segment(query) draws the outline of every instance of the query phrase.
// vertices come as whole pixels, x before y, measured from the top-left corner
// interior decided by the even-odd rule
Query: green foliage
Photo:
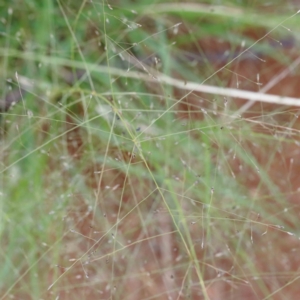
[[[208,288],[223,281],[218,274],[227,273],[239,291],[245,284],[260,299],[266,299],[292,283],[296,276],[292,271],[288,283],[278,280],[278,288],[272,291],[264,277],[264,263],[255,264],[263,255],[276,265],[274,256],[268,258],[267,249],[283,245],[276,242],[281,234],[294,237],[297,227],[297,213],[285,216],[294,206],[286,201],[298,194],[290,170],[292,156],[285,156],[285,151],[298,143],[296,122],[292,115],[298,114],[297,108],[287,111],[254,106],[240,117],[234,115],[243,107],[236,98],[196,91],[182,86],[183,82],[230,88],[240,80],[243,86],[236,89],[257,91],[261,88],[258,74],[265,75],[263,81],[276,71],[272,66],[263,66],[265,59],[286,67],[292,64],[292,55],[283,55],[297,43],[298,17],[291,3],[277,12],[282,2],[270,1],[266,5],[248,1],[206,1],[202,3],[145,1],[33,1],[0,1],[0,27],[1,99],[5,101],[11,91],[20,91],[18,103],[9,110],[1,112],[0,225],[1,246],[0,299],[10,297],[36,299],[69,295],[69,299],[95,299],[96,295],[119,299],[162,299],[167,295],[177,298],[180,293],[199,299],[213,299]],[[164,278],[165,274],[177,274],[174,285]],[[280,277],[282,268],[274,266],[272,276]],[[283,171],[275,163],[283,161]],[[282,183],[280,176],[286,177],[286,184]],[[265,230],[271,231],[264,241]],[[222,297],[230,300],[223,289]],[[151,274],[151,285],[145,275]],[[244,63],[246,67],[242,70],[237,68]],[[253,283],[253,278],[258,278],[257,285]],[[150,267],[144,261],[151,261]]]

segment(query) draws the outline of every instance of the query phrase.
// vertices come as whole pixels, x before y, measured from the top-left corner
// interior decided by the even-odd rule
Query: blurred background
[[[300,295],[299,278],[300,149],[299,124],[299,1],[145,1],[72,1],[0,0],[0,236],[0,299],[197,299],[214,300],[295,299]]]

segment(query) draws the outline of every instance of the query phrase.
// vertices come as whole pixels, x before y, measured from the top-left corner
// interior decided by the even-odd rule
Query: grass
[[[16,104],[10,110],[1,112],[0,225],[1,242],[0,299],[211,299],[289,299],[298,294],[299,206],[298,158],[299,154],[298,89],[299,75],[297,53],[298,13],[292,2],[272,1],[262,5],[253,1],[204,1],[200,3],[132,1],[97,2],[85,1],[33,1],[0,2],[1,104],[15,99]]]

